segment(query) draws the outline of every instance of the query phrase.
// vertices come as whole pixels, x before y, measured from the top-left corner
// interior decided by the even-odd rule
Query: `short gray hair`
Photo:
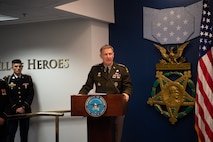
[[[106,49],[111,48],[113,51],[114,53],[114,48],[110,45],[108,44],[106,44],[100,48],[100,53],[102,53],[103,49]]]

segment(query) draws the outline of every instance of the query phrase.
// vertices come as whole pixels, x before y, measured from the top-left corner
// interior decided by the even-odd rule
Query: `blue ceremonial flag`
[[[177,7],[162,9],[156,9],[147,7],[143,7],[143,37],[152,41],[162,44],[162,45],[167,44],[181,44],[194,38],[199,36],[200,29],[199,31],[200,24],[202,5],[202,1],[193,4],[185,7]]]
[[[195,112],[195,128],[197,132],[199,142],[213,142],[213,29],[211,13],[210,9],[212,9],[213,9],[213,7],[211,8],[209,6],[208,0],[204,0],[203,2],[202,19],[201,17],[200,35],[199,56],[198,64],[197,69],[197,82],[196,91]]]

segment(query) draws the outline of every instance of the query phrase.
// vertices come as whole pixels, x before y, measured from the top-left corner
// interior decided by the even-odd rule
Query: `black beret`
[[[12,59],[12,64],[17,63],[23,64],[20,59],[14,59],[13,61]]]

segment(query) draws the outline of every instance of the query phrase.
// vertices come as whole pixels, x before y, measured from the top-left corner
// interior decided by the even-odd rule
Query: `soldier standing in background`
[[[31,76],[24,74],[22,74],[23,64],[20,59],[16,59],[12,61],[12,66],[13,74],[5,77],[4,78],[7,83],[9,89],[10,113],[11,114],[13,115],[18,114],[31,113],[31,106],[34,96],[34,91],[33,84]],[[8,138],[8,142],[14,142],[15,135],[19,124],[21,142],[26,142],[28,141],[28,137],[29,125],[30,118],[24,118],[20,119],[8,120],[8,127],[9,133]]]
[[[0,79],[0,142],[7,142],[7,133],[8,135],[7,126],[7,121],[6,123],[7,116],[6,116],[8,112],[8,108],[9,102],[8,95],[7,86],[6,82]]]

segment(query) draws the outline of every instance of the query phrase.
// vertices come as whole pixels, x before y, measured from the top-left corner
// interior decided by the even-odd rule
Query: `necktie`
[[[109,73],[109,67],[106,67],[106,72]]]
[[[109,68],[107,67],[105,67],[104,72],[109,73]]]

